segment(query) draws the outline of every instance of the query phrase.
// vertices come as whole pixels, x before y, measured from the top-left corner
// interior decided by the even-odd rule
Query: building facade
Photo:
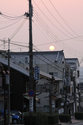
[[[35,70],[34,72],[35,67],[38,67],[40,72],[40,74],[39,79],[36,79],[38,82],[36,85],[36,92],[35,96],[36,102],[36,106],[37,110],[40,110],[48,112],[49,110],[50,102],[49,104],[50,100],[51,99],[52,111],[60,114],[61,113],[66,112],[64,113],[69,113],[74,114],[75,110],[79,105],[79,104],[73,102],[77,101],[74,99],[79,95],[74,95],[75,90],[76,91],[74,85],[76,85],[76,87],[79,83],[79,81],[77,77],[79,67],[79,63],[77,58],[74,59],[70,58],[65,59],[63,51],[47,51],[45,52],[33,52],[33,70],[35,75]],[[11,72],[11,79],[15,79],[11,82],[13,83],[13,87],[11,87],[13,97],[12,95],[12,100],[15,99],[16,94],[20,95],[20,97],[23,96],[23,98],[21,98],[22,104],[21,110],[22,109],[25,111],[29,111],[29,98],[28,94],[29,86],[28,87],[29,79],[29,52],[12,52],[10,53],[11,59],[10,57],[11,64],[10,62]],[[5,52],[1,52],[0,59],[3,64],[7,67],[7,53]],[[51,81],[52,83],[52,92],[50,92],[50,88],[49,88]],[[72,72],[75,71],[75,77],[71,77],[73,76]],[[16,99],[19,105],[19,99],[21,99],[17,97]],[[15,108],[19,109],[19,106],[17,108],[16,102],[15,104]],[[13,101],[11,101],[13,105],[10,106],[12,107],[14,106]],[[52,82],[52,78],[53,76],[54,80]],[[50,94],[51,96],[51,98],[49,98]],[[35,77],[34,76],[34,81],[35,79]],[[21,90],[23,89],[24,87],[24,90]],[[16,91],[15,89],[16,86]],[[21,89],[19,89],[20,87]],[[23,84],[20,84],[21,83]]]

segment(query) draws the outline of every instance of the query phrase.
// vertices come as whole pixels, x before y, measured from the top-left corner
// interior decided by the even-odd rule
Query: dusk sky
[[[50,51],[49,48],[50,45],[53,45],[55,47],[54,51],[63,50],[64,50],[65,57],[70,58],[68,57],[78,58],[80,63],[83,56],[83,0],[32,0],[33,10],[32,26],[33,40],[33,49],[39,51]],[[28,51],[29,41],[29,21],[27,17],[27,19],[23,16],[22,15],[29,10],[29,1],[27,0],[0,0],[0,13],[1,11],[2,15],[0,15],[0,40],[8,40],[9,37],[12,43],[10,48],[12,52],[13,51]],[[3,49],[7,50],[8,46],[6,42],[5,47],[2,41],[0,41],[0,49],[3,50]],[[83,64],[82,62],[81,66]]]

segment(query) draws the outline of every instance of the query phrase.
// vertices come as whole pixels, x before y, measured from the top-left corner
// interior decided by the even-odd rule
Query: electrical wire
[[[55,10],[59,16],[68,27],[70,30],[71,28],[71,32],[72,30],[74,34],[75,33],[78,37],[79,39],[79,36],[68,24],[63,18],[56,8],[55,7],[50,0],[48,1],[50,2],[52,6]]]
[[[17,46],[19,46],[29,48],[29,46],[26,46],[14,43],[9,43]]]
[[[51,29],[50,29],[48,25],[46,26],[45,26],[46,25],[44,21],[43,22],[42,18],[39,17],[40,19],[37,18],[37,16],[36,16],[37,20],[41,20],[42,22],[42,26],[44,23],[45,25],[43,26],[46,27],[48,27],[49,29],[44,28],[46,29],[45,33],[47,30],[47,34],[50,30],[51,32],[54,36],[56,36],[56,38],[58,37],[53,33]],[[75,37],[73,37],[66,39],[56,41],[56,42],[60,42],[67,41],[73,39],[80,38],[78,37],[83,37],[83,35]],[[44,44],[56,43],[54,42],[51,42],[43,44],[39,44],[36,46],[46,45]],[[43,34],[44,34],[47,39],[49,38],[47,37],[46,36],[42,31],[40,28],[39,28]],[[36,24],[34,20],[35,26]],[[37,14],[39,13],[35,14],[36,15],[39,15]]]
[[[24,24],[26,20],[23,20],[23,21],[13,34],[10,36],[10,39],[14,39],[13,38],[18,32],[22,27]]]
[[[29,44],[28,42],[26,43],[16,41],[12,41],[14,44],[15,42],[18,43]]]
[[[57,43],[58,41],[54,42],[48,42],[51,43]],[[46,45],[47,43],[43,44],[39,44],[42,45]],[[48,37],[44,36],[48,39],[49,41]],[[63,43],[61,47],[64,46]],[[33,23],[37,24],[35,22]],[[71,51],[70,55],[72,53]],[[45,35],[43,32],[42,33]],[[70,47],[69,50],[70,52]],[[37,26],[38,25],[36,25],[36,26]],[[39,29],[39,28],[38,27],[38,29]],[[41,32],[41,29],[40,30]],[[36,44],[36,46],[37,46],[37,45]],[[76,55],[76,54],[75,53],[75,55]]]
[[[58,37],[53,33],[53,31],[50,29],[49,26],[42,20],[42,18],[41,18],[40,17],[38,18],[38,16],[36,14],[34,14],[37,22],[41,25],[42,28],[42,27],[46,34],[50,34],[48,35],[49,37],[51,36],[56,40],[56,38],[55,37]],[[51,35],[49,36],[49,35]],[[48,28],[47,28],[48,27]],[[55,37],[54,36],[55,36]]]
[[[47,19],[49,19],[41,10],[37,5],[35,2],[34,2],[38,8],[43,14]],[[73,54],[72,51],[71,53]],[[76,55],[76,54],[75,53],[75,55]]]
[[[57,69],[57,70],[59,70],[60,72],[64,72],[61,70],[60,69],[64,69],[56,64],[54,64],[54,66],[48,63],[46,61],[40,58],[36,55],[34,55],[47,64]],[[40,55],[42,55],[45,59],[48,60],[49,62],[54,63],[43,55],[41,54],[41,52],[39,52],[36,50],[37,52],[40,53]],[[9,43],[14,45],[18,45],[18,46],[27,47],[22,45],[19,45],[19,44]],[[55,67],[55,66],[57,66]],[[36,47],[37,48],[37,47]],[[35,53],[34,53],[35,54]],[[60,69],[59,69],[60,68]]]
[[[29,48],[29,46],[23,45],[18,44],[10,42],[10,44],[12,44],[18,46]],[[8,43],[8,40],[5,40],[5,44],[6,43]],[[4,42],[1,38],[0,40],[2,42]]]
[[[62,72],[60,69],[62,69],[63,68],[57,65],[57,64],[54,64],[56,67],[53,66],[54,68],[58,69],[60,71]],[[22,46],[23,47],[29,48],[29,46],[23,46],[23,45],[15,44],[15,43],[12,43],[10,42],[10,44],[16,45],[16,46]],[[41,52],[39,52],[35,49],[37,52],[40,53],[40,55],[42,55],[46,60],[48,60],[49,62],[54,63],[43,55],[41,54]],[[51,67],[52,65],[51,65],[44,60],[38,57],[37,55],[36,57],[37,57],[42,60],[42,61],[50,65]],[[58,69],[59,67],[60,69]],[[58,68],[55,68],[58,67]],[[37,48],[37,47],[36,47]]]
[[[47,36],[51,36],[54,42],[56,43],[58,43],[58,39],[57,41],[54,36],[55,36],[52,30],[49,28],[48,33],[49,35]],[[42,28],[43,26],[44,31],[47,31],[46,26],[44,24],[44,20],[43,23],[41,18],[39,19],[38,20],[38,16],[34,16],[37,18],[37,22],[39,22],[41,26]],[[69,46],[69,50],[70,52],[70,48]],[[70,55],[72,53],[73,54],[71,51]],[[38,15],[38,14],[37,13],[37,15]],[[40,20],[41,20],[41,21],[40,22]],[[55,42],[55,41],[56,41],[57,42]],[[51,42],[50,41],[50,43],[51,43]],[[75,49],[75,51],[76,51],[76,50]],[[76,54],[75,53],[75,55],[76,55]]]
[[[42,52],[39,52],[37,51],[38,48],[35,46],[33,47],[37,48],[37,49],[35,49],[38,53],[40,53],[40,55],[41,55],[47,60],[52,63],[54,63],[52,61],[47,58],[47,57],[42,54]],[[53,64],[59,68],[64,69],[62,67],[58,66],[58,64]],[[49,58],[51,59],[50,55]],[[40,51],[41,51],[41,50],[40,49]],[[53,59],[52,58],[52,60],[53,60]]]
[[[67,41],[73,39],[79,38],[83,37],[83,35],[81,36],[79,36],[66,39],[56,41],[58,42],[62,42]],[[38,46],[50,44],[51,43],[50,42],[47,43],[42,44],[38,44],[35,46]],[[56,43],[55,42],[51,42],[52,43]],[[34,23],[35,23],[35,22],[34,21]],[[45,35],[45,34],[44,33],[44,35]],[[47,38],[48,38],[48,37],[47,36]],[[82,42],[83,42],[83,41],[82,40]]]
[[[49,39],[44,33],[41,29],[35,22],[34,20],[34,23],[36,26],[42,33],[46,38],[47,40],[48,38],[48,42],[49,40]],[[49,42],[50,43],[38,44],[36,46],[46,45],[51,43],[55,43],[53,42]]]
[[[25,15],[23,14],[24,15],[14,17],[6,15],[2,13],[1,14],[2,16],[7,19],[12,20],[18,20],[18,19],[23,17]]]
[[[48,63],[44,60],[42,59],[34,53],[36,57],[43,61],[44,62],[52,67],[57,69],[59,71],[63,73],[64,72],[59,69],[61,67],[58,68],[54,66],[49,63]],[[36,51],[38,52],[37,49]],[[44,56],[44,58],[45,58],[45,57]]]
[[[69,37],[69,36],[62,31],[50,20],[45,14],[34,1],[34,0],[33,1],[34,3],[37,7],[42,13],[45,17],[46,18],[47,18],[50,23],[60,32],[66,36]]]
[[[11,26],[19,22],[22,18],[13,23],[4,27],[0,28],[0,30],[2,30]]]
[[[51,15],[56,21],[66,32],[72,36],[73,36],[70,32],[63,27],[64,26],[60,24],[60,23],[53,15],[47,7],[42,0],[41,1],[45,7]]]
[[[25,46],[13,43],[10,42],[10,44],[16,45],[19,46],[26,47],[26,48],[30,46]],[[53,63],[53,62],[40,53],[40,55],[41,55],[47,60],[52,63]],[[60,68],[60,69],[59,69],[55,67],[53,68],[55,68],[62,72],[63,71],[59,70],[63,67],[61,67],[56,64],[53,64],[56,66]],[[40,58],[42,61],[50,65],[51,66],[53,65],[51,65]],[[4,42],[1,40],[0,40],[0,41]],[[37,49],[36,51],[38,52]],[[7,42],[7,41],[6,40],[6,42]],[[36,48],[37,48],[37,47],[36,46]],[[38,58],[39,58],[39,57],[38,56]]]
[[[73,35],[60,24],[59,22],[53,15],[47,7],[42,0],[41,1],[45,7],[51,15],[62,28],[68,33],[72,36],[74,37],[74,35]],[[77,37],[78,36],[80,35],[77,34],[73,31]],[[83,39],[82,38],[82,40],[83,40]]]

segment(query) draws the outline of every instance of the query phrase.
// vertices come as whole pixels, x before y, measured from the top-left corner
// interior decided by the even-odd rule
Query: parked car
[[[22,121],[22,113],[19,111],[15,110],[11,110],[11,112],[13,116],[12,121],[13,119],[13,123],[18,123],[18,121]],[[14,116],[18,116],[19,118],[20,119],[15,119]]]
[[[12,116],[12,123],[15,124],[22,120],[21,113],[22,112],[17,111],[13,112],[15,111],[10,111],[10,115]],[[1,117],[5,118],[4,117],[4,110],[0,110]],[[6,113],[8,117],[8,110],[6,110]]]

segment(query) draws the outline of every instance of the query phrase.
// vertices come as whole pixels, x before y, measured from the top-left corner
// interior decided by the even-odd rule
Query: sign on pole
[[[33,112],[33,97],[35,94],[34,90],[29,90],[28,92],[29,98],[30,96],[29,101],[29,111],[32,112]]]
[[[6,84],[10,85],[9,84],[9,75],[10,74],[6,75]]]
[[[33,112],[33,97],[30,97],[29,102],[29,111],[32,112]]]
[[[40,76],[39,67],[35,67],[34,70],[34,79],[36,80],[40,79]]]
[[[33,97],[35,94],[34,90],[29,90],[28,93],[29,97]]]

